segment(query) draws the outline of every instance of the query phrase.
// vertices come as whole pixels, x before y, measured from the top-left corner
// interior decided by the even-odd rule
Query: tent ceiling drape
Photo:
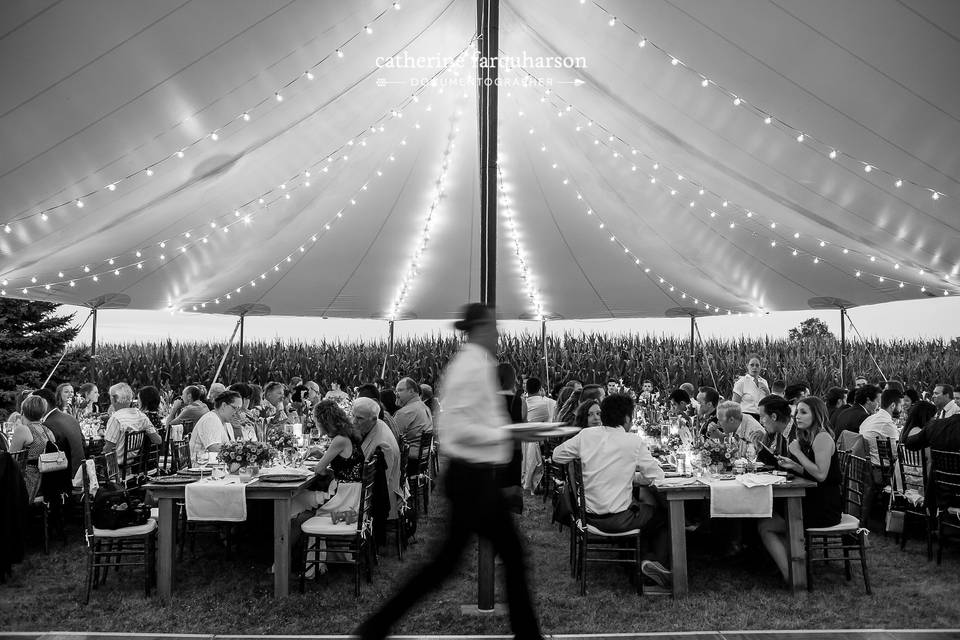
[[[274,315],[448,318],[466,301],[479,298],[479,206],[474,46],[475,4],[472,0],[320,2],[244,0],[65,3],[11,1],[0,6],[0,226],[0,269],[5,295],[81,305],[110,293],[129,297],[129,307],[223,313],[242,304],[264,304]],[[951,1],[663,0],[626,1],[502,0],[500,47],[519,66],[501,70],[499,312],[506,318],[660,317],[681,306],[722,314],[807,308],[814,297],[832,297],[863,304],[956,294],[960,256],[960,91],[952,77],[960,52],[960,6]],[[578,68],[544,68],[555,57]]]

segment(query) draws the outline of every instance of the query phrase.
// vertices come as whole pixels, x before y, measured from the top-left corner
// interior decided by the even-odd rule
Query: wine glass
[[[745,449],[745,456],[747,459],[749,464],[747,469],[752,472],[756,470],[756,462],[758,453],[755,446],[753,442],[749,442]]]

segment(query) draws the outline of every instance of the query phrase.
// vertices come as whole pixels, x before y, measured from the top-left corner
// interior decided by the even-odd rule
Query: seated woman
[[[20,407],[21,420],[15,426],[9,449],[12,453],[27,449],[27,465],[24,476],[29,502],[33,502],[40,492],[41,482],[42,477],[37,466],[40,454],[44,453],[48,442],[53,442],[55,438],[54,434],[41,422],[50,409],[47,403],[41,396],[29,395],[22,403]]]
[[[804,478],[816,482],[818,486],[807,489],[803,501],[803,528],[831,527],[841,522],[842,504],[840,486],[841,474],[836,452],[836,445],[828,426],[828,411],[823,399],[811,396],[798,400],[795,418],[796,438],[788,443],[788,456],[776,456],[780,468],[791,471]],[[764,545],[777,565],[785,581],[789,579],[789,560],[787,548],[787,526],[782,516],[775,514],[770,518],[758,522],[758,529]]]
[[[73,385],[70,383],[62,383],[57,386],[55,393],[56,401],[56,408],[65,413],[74,414],[74,397],[75,395]]]
[[[313,471],[320,475],[334,475],[327,491],[307,492],[295,499],[293,512],[320,507],[317,511],[317,515],[352,509],[357,510],[359,506],[364,456],[361,446],[361,438],[343,409],[334,400],[321,400],[314,410],[315,421],[321,434],[325,434],[332,440],[324,453],[318,449],[310,450],[309,457],[321,456]]]
[[[100,413],[97,404],[99,397],[99,391],[97,385],[91,382],[87,382],[80,386],[76,403],[77,407],[77,419],[80,420],[94,414]]]

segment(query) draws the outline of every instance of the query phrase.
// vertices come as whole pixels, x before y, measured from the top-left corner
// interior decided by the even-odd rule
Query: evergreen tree
[[[0,390],[11,390],[24,387],[35,388],[40,386],[63,353],[67,345],[78,333],[79,329],[71,326],[75,315],[61,316],[54,314],[59,305],[52,303],[5,299],[0,299]],[[76,348],[67,353],[48,386],[72,380],[80,374],[90,359],[86,348]]]

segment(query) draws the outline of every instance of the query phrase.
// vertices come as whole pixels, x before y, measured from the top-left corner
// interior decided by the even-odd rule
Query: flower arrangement
[[[731,465],[737,450],[727,443],[708,438],[702,444],[699,449],[702,463],[704,466],[711,465],[721,465],[726,469]]]
[[[285,449],[294,448],[297,446],[295,438],[292,433],[288,433],[282,428],[273,428],[268,431],[266,435],[266,442],[277,451],[284,451]]]
[[[231,442],[223,444],[218,455],[218,459],[226,464],[244,466],[253,465],[264,466],[277,454],[268,444],[254,441],[243,441],[241,442]]]

